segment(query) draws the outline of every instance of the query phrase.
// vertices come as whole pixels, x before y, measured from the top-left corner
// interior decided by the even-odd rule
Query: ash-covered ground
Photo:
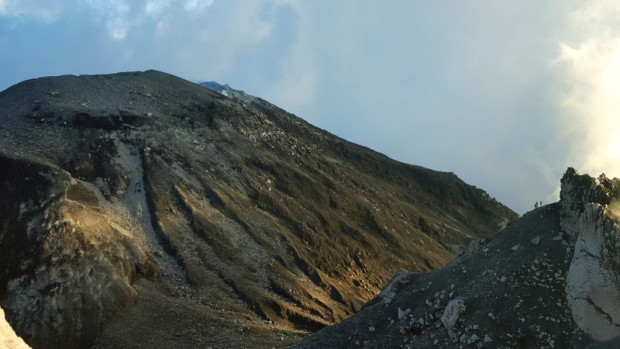
[[[296,348],[609,348],[620,348],[620,259],[620,232],[615,207],[620,193],[617,179],[610,180],[603,175],[596,179],[569,169],[562,180],[561,201],[535,209],[490,238],[472,242],[467,253],[439,270],[425,273],[397,272],[378,297],[364,306],[360,313],[336,325],[328,327],[301,342]]]

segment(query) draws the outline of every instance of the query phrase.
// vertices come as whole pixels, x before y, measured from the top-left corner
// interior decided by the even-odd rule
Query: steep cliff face
[[[348,317],[379,292],[394,271],[406,267],[420,272],[438,268],[453,259],[453,253],[473,239],[489,236],[516,217],[515,213],[454,175],[400,163],[363,147],[342,140],[256,97],[234,100],[187,81],[158,71],[95,76],[66,76],[25,81],[0,93],[0,302],[16,331],[34,347],[194,347],[199,346],[252,347],[291,343],[310,332]]]
[[[618,207],[620,180],[600,176],[596,179],[569,168],[561,181],[561,201],[530,212],[489,239],[473,242],[466,254],[437,271],[426,273],[397,272],[378,297],[365,305],[360,313],[336,325],[325,328],[297,345],[301,348],[389,348],[466,347],[489,348],[505,347],[586,348],[618,348],[620,344],[620,239]]]
[[[620,225],[619,216],[620,179],[608,179],[604,174],[595,179],[587,175],[580,176],[574,169],[569,169],[562,179],[562,189],[561,193],[562,211],[561,226],[575,241],[575,250],[567,277],[566,296],[575,321],[583,330],[597,340],[607,340],[620,336]]]

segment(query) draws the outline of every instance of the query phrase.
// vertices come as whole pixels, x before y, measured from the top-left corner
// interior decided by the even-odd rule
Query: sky
[[[527,0],[515,1],[493,0],[393,0],[387,1],[353,0],[0,0],[0,91],[26,79],[63,74],[96,74],[157,69],[194,81],[216,81],[267,100],[332,133],[385,154],[397,160],[437,170],[453,172],[468,183],[477,186],[521,214],[533,208],[536,201],[548,203],[558,200],[560,179],[568,166],[597,177],[603,171],[610,177],[620,176],[620,2],[613,0]]]

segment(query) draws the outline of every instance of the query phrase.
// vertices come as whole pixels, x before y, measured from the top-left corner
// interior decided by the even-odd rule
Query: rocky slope
[[[256,97],[237,101],[166,73],[152,71],[94,76],[67,76],[27,80],[0,93],[0,302],[16,332],[35,348],[107,347],[257,347],[290,344],[309,333],[350,316],[378,293],[395,270],[406,268],[421,271],[439,268],[470,240],[486,237],[516,218],[516,214],[450,173],[443,173],[401,163],[331,135]]]
[[[563,177],[560,202],[542,207],[530,212],[491,238],[472,243],[467,253],[439,270],[425,273],[397,272],[378,297],[366,304],[358,314],[336,325],[325,328],[301,342],[296,348],[427,348],[431,347],[464,348],[620,348],[620,222],[617,208],[620,191],[620,179],[609,179],[602,175],[596,179],[569,169]]]

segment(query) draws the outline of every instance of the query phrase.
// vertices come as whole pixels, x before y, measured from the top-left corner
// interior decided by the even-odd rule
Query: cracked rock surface
[[[535,209],[490,238],[469,245],[467,253],[439,270],[423,273],[397,272],[380,295],[366,304],[358,314],[338,324],[326,328],[300,342],[295,348],[590,348],[620,348],[620,329],[618,322],[620,307],[619,259],[620,253],[617,206],[620,180],[607,178],[603,175],[595,179],[569,168],[563,178],[560,202]],[[375,329],[372,333],[366,330],[371,326]]]
[[[260,99],[226,89],[232,99],[201,86],[161,72],[149,71],[108,75],[40,78],[23,82],[0,93],[0,303],[15,331],[34,348],[122,348],[271,347],[293,344],[310,333],[351,316],[378,293],[396,270],[428,271],[445,265],[472,240],[488,237],[518,216],[477,188],[467,185],[454,175],[400,163],[368,149],[342,140]],[[414,314],[401,305],[407,320]],[[474,310],[464,299],[467,309],[461,315]]]
[[[566,296],[575,321],[583,330],[598,340],[607,340],[620,336],[620,253],[619,204],[617,200],[620,195],[620,180],[607,178],[604,174],[595,179],[587,175],[580,176],[575,170],[569,169],[563,178],[561,196],[563,204],[562,226],[575,240],[575,250],[567,277]]]

